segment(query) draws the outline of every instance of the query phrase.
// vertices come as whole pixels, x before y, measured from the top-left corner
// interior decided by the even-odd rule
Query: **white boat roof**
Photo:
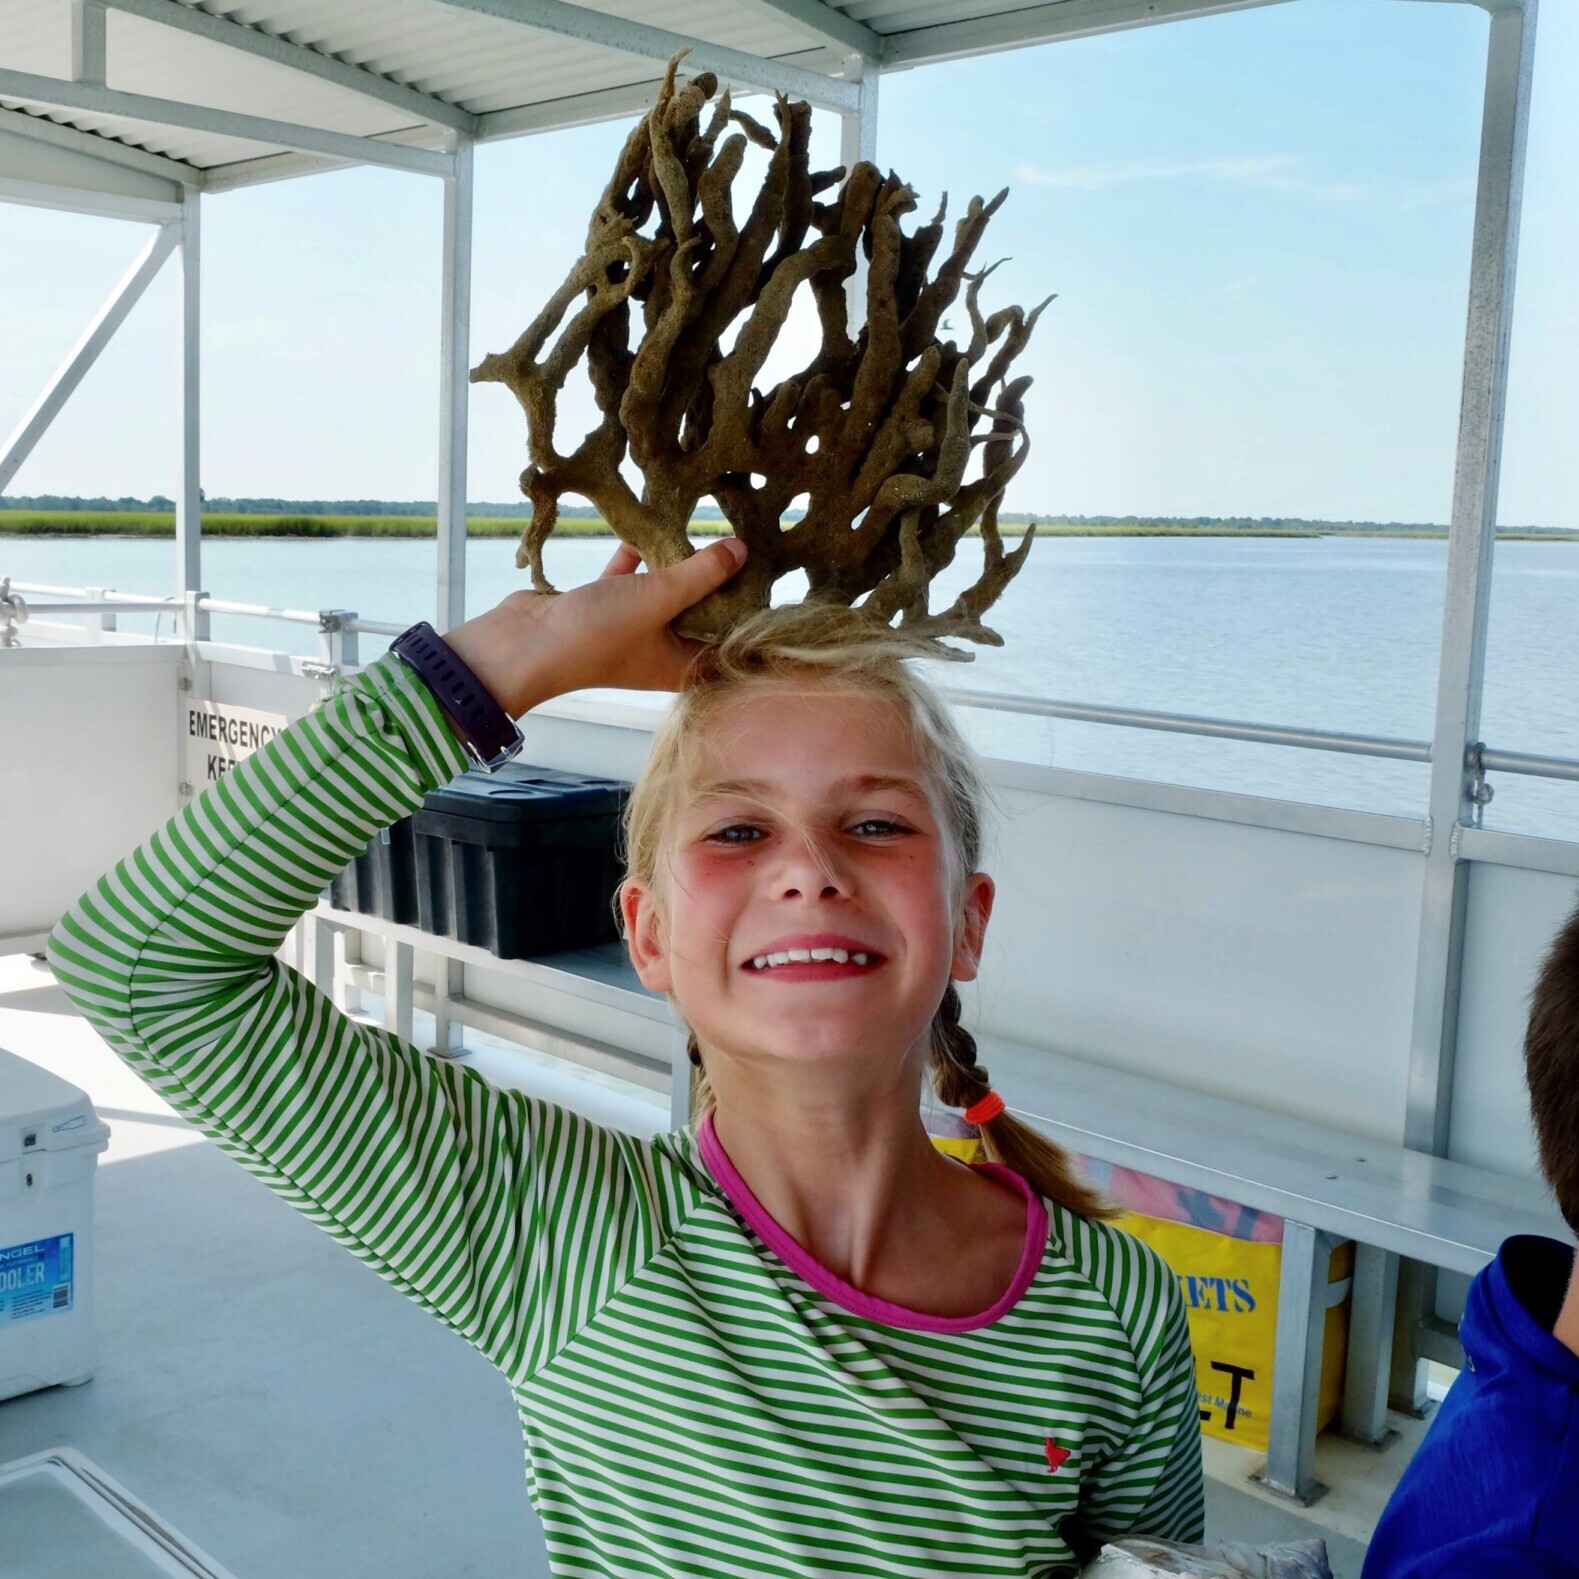
[[[1174,19],[1242,9],[1278,0],[677,0],[603,0],[592,6],[553,0],[241,0],[0,0],[0,132],[126,162],[130,151],[143,170],[210,191],[358,161],[313,131],[414,149],[439,149],[456,132],[487,140],[633,114],[646,106],[671,52],[693,44],[688,69],[713,69],[739,91],[780,89],[832,109],[855,110],[858,76]],[[371,145],[370,163],[399,158]]]

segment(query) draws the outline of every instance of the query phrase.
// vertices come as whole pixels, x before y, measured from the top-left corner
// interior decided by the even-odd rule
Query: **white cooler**
[[[59,1384],[74,1385],[89,1379],[95,1362],[92,1301],[93,1191],[97,1156],[108,1146],[109,1128],[96,1117],[89,1097],[68,1082],[0,1048],[0,1399]]]

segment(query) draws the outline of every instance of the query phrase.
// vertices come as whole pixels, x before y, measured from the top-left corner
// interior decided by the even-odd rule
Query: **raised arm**
[[[384,657],[210,788],[83,894],[56,926],[47,953],[62,987],[112,1046],[178,1110],[373,1267],[464,1335],[511,1376],[529,1374],[551,1341],[553,1309],[641,1262],[656,1230],[635,1143],[518,1094],[496,1090],[464,1066],[430,1058],[395,1035],[348,1020],[315,987],[274,957],[290,927],[366,841],[467,765],[467,758],[426,685],[392,657]],[[517,595],[454,633],[453,646],[516,713],[563,688],[581,654],[579,639],[548,645],[579,599],[634,644],[677,643],[665,621],[721,580],[734,560],[714,550],[704,564],[636,578],[617,554],[611,579],[541,603]],[[609,661],[576,683],[604,683]],[[674,674],[683,672],[684,648],[669,648]],[[572,1214],[557,1209],[567,1198],[593,1204]]]

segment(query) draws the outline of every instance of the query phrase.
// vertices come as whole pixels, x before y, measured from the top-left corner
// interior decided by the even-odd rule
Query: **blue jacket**
[[[1579,1357],[1555,1339],[1552,1329],[1573,1271],[1575,1250],[1549,1239],[1523,1235],[1510,1239],[1471,1285],[1460,1333],[1467,1361],[1389,1502],[1370,1546],[1361,1579],[1579,1579]]]

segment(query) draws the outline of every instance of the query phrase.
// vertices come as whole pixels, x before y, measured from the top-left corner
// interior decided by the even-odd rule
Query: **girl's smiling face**
[[[664,893],[659,897],[629,881],[620,896],[633,961],[645,986],[672,993],[703,1049],[743,1058],[813,1061],[868,1053],[888,1064],[924,1040],[949,980],[974,978],[994,891],[990,877],[958,874],[941,791],[916,751],[898,705],[880,696],[811,682],[758,687],[722,702],[693,746],[683,792],[670,823]],[[759,967],[764,955],[821,946],[869,956],[865,966],[852,960]]]

